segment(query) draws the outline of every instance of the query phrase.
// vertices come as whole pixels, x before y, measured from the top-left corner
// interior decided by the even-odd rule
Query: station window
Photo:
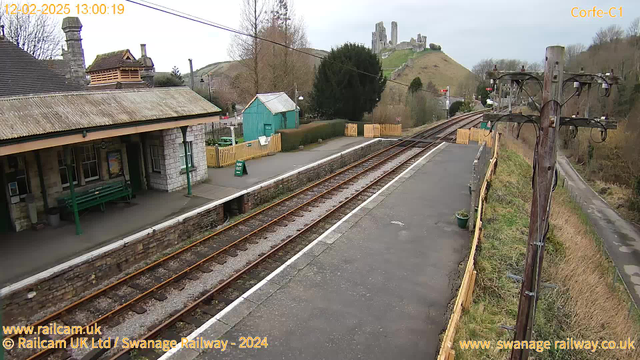
[[[192,142],[187,142],[187,157],[189,162],[189,166],[192,167],[193,165],[192,144]],[[180,157],[181,169],[186,169],[185,160],[185,156],[184,151],[185,147],[184,144],[180,144],[181,152]]]
[[[64,155],[62,150],[57,151],[59,171],[62,187],[69,187],[69,181],[68,176],[67,167],[64,160]],[[72,166],[73,170],[72,174],[73,178],[73,183],[76,184],[78,183],[77,178],[76,161],[75,152],[72,148],[71,154],[72,152]]]
[[[150,148],[151,159],[152,171],[160,173],[161,171],[162,155],[162,151],[160,147],[159,146],[155,146],[151,145]]]
[[[79,150],[79,156],[81,160],[83,174],[85,181],[89,181],[99,179],[98,160],[96,149],[93,145],[85,145],[78,148]]]
[[[12,198],[24,199],[31,191],[29,185],[26,162],[25,156],[10,156],[8,159],[9,171],[6,175],[9,194]]]

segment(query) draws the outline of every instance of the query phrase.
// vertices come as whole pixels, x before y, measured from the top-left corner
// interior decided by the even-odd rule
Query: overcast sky
[[[625,29],[634,18],[640,16],[640,0],[621,0],[613,1],[553,0],[531,1],[509,0],[491,1],[465,0],[293,0],[295,12],[305,23],[311,47],[327,50],[347,42],[355,42],[371,46],[371,34],[377,21],[384,21],[389,38],[391,33],[391,21],[398,21],[398,41],[408,40],[420,33],[427,36],[427,41],[440,44],[444,52],[469,69],[482,58],[517,58],[529,61],[542,61],[547,45],[566,45],[579,42],[588,45],[597,29],[616,23]],[[79,15],[84,26],[82,34],[87,67],[98,54],[128,48],[137,58],[140,54],[140,43],[146,43],[148,54],[154,61],[157,71],[169,71],[176,64],[184,74],[188,71],[188,57],[193,59],[195,69],[213,62],[229,60],[227,51],[231,37],[230,33],[152,10],[124,1],[104,0],[106,4],[125,4],[124,15]],[[155,0],[154,2],[174,9],[235,28],[239,27],[239,14],[243,0]],[[611,6],[622,7],[622,17],[610,18],[573,18],[571,8],[590,9],[594,6],[607,12]],[[91,3],[87,0],[69,0],[70,4]]]

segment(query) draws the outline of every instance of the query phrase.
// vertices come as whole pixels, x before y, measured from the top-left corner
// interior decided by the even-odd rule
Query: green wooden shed
[[[275,93],[257,94],[245,108],[243,112],[243,125],[244,141],[250,141],[255,140],[262,136],[269,136],[279,130],[297,128],[299,124],[296,105],[283,91]]]

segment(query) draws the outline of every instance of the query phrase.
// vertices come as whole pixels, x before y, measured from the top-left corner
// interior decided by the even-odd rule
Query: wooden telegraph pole
[[[569,73],[566,80],[563,72],[564,62],[564,48],[560,46],[551,46],[546,49],[544,76],[542,83],[542,101],[539,107],[540,116],[526,116],[521,113],[502,112],[499,105],[497,112],[484,114],[484,121],[516,123],[533,123],[536,131],[536,146],[534,152],[533,194],[532,198],[528,239],[518,307],[514,339],[521,344],[531,340],[535,319],[537,302],[540,296],[540,287],[546,235],[548,230],[552,191],[557,180],[556,173],[557,135],[561,126],[570,126],[576,128],[595,128],[600,130],[602,141],[606,139],[607,129],[617,129],[617,123],[614,119],[600,118],[589,118],[589,110],[587,105],[586,117],[561,117],[561,106],[575,96],[579,97],[583,89],[587,88],[587,96],[592,85],[602,86],[605,98],[611,94],[610,86],[618,84],[618,79],[612,72],[604,74]],[[524,68],[519,72],[500,73],[495,66],[493,71],[489,73],[500,95],[502,81],[509,81],[512,89],[515,83],[522,89],[527,81],[534,80],[539,84],[538,74],[526,72]],[[514,349],[511,354],[510,360],[528,360],[529,349]],[[572,84],[575,91],[567,100],[563,100],[563,86],[565,81]],[[498,105],[502,98],[499,94]],[[532,104],[534,99],[529,96]]]
[[[531,334],[535,319],[535,309],[540,291],[540,278],[543,260],[546,233],[549,226],[549,216],[552,190],[554,185],[557,145],[557,134],[560,127],[560,115],[562,96],[564,56],[564,47],[558,46],[551,46],[546,49],[542,99],[540,111],[540,126],[534,158],[533,198],[532,196],[527,250],[525,260],[525,270],[523,278],[515,330],[515,341],[531,340]],[[523,360],[528,358],[528,349],[514,349],[511,354],[511,360]]]

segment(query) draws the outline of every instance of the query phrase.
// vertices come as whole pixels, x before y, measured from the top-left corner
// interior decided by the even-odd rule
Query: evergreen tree
[[[411,82],[408,89],[409,93],[413,94],[418,91],[422,89],[422,82],[420,78],[421,77],[415,77]]]
[[[174,78],[176,80],[181,84],[185,83],[184,82],[184,81],[180,72],[180,71],[177,66],[174,66],[171,71],[170,76]]]
[[[321,62],[315,77],[311,101],[316,112],[321,116],[327,118],[344,118],[355,121],[360,121],[365,112],[371,112],[380,99],[386,84],[386,79],[383,75],[381,62],[371,50],[362,45],[347,43],[337,49],[333,49]]]

